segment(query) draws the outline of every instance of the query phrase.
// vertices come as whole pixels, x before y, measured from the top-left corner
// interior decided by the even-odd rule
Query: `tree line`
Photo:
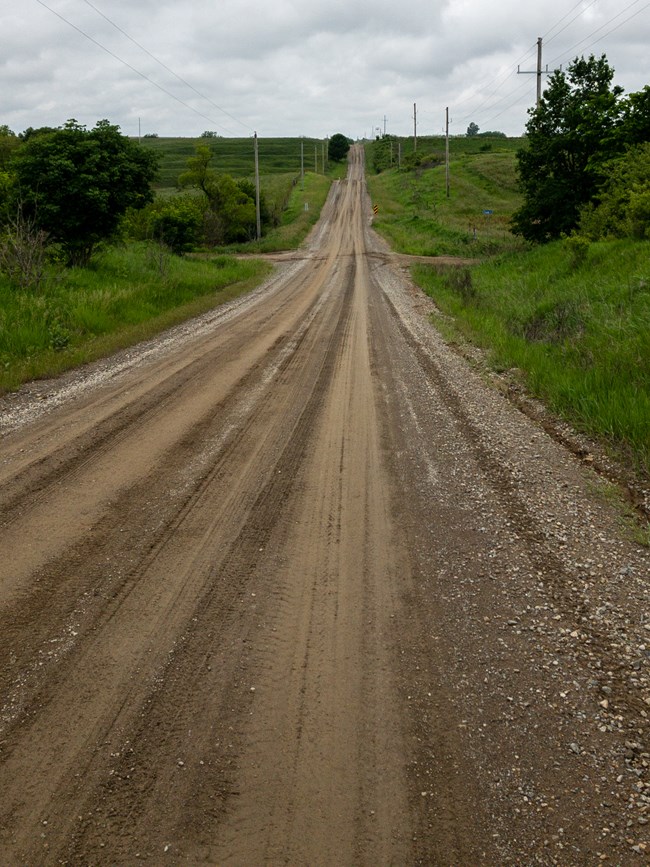
[[[179,255],[200,245],[221,245],[255,238],[257,227],[254,183],[217,172],[211,165],[212,153],[207,145],[199,145],[180,181],[182,186],[195,191],[168,197],[154,197],[153,186],[159,168],[157,155],[121,134],[119,127],[101,119],[92,130],[71,119],[60,128],[29,128],[18,136],[6,126],[0,126],[0,268],[19,281],[30,281],[29,271],[42,270],[44,257],[54,255],[67,266],[86,266],[98,245],[125,235],[158,241]],[[261,196],[261,217],[263,229],[273,220]]]

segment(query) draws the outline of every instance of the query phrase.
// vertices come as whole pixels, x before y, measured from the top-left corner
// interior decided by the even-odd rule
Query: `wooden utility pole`
[[[548,64],[545,69],[542,69],[542,37],[539,37],[537,41],[537,66],[536,70],[520,70],[519,65],[518,67],[517,74],[534,74],[537,76],[536,97],[536,105],[538,109],[540,105],[542,93],[542,75],[549,73]]]
[[[305,141],[301,140],[301,190],[304,190],[304,142]]]
[[[417,149],[417,108],[414,102],[413,107],[414,134],[413,136],[414,144],[414,154]]]
[[[256,234],[257,240],[261,240],[261,218],[260,195],[259,159],[258,156],[258,141],[257,134],[255,131],[254,136],[254,151],[255,173],[255,184],[256,206]]]
[[[449,155],[449,110],[447,106],[446,111],[446,121],[445,144],[445,166],[446,188],[446,197],[450,198],[450,178]]]

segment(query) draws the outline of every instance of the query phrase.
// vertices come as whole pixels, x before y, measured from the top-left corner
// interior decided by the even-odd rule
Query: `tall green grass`
[[[591,244],[578,237],[532,249],[509,233],[510,214],[520,205],[515,154],[521,140],[486,140],[467,138],[450,140],[450,197],[446,195],[443,139],[433,140],[419,167],[400,170],[394,167],[368,178],[371,194],[380,211],[373,224],[397,252],[434,256],[445,255],[468,257],[476,262],[469,268],[418,266],[412,270],[416,281],[452,319],[452,328],[486,349],[496,368],[515,369],[529,391],[578,428],[609,443],[613,452],[650,476],[650,245],[646,242],[620,241]],[[372,167],[374,142],[367,146],[367,166]]]
[[[74,268],[53,274],[39,291],[17,291],[4,278],[0,278],[0,391],[11,390],[28,380],[55,374],[149,337],[165,328],[205,311],[248,290],[262,280],[271,267],[259,260],[240,261],[224,256],[202,261],[171,256],[155,245],[133,244],[123,248],[112,247],[97,255],[87,268]]]
[[[426,265],[414,268],[415,279],[443,311],[453,316],[457,327],[466,337],[488,349],[495,367],[503,369],[516,368],[529,390],[584,432],[606,439],[622,457],[633,462],[638,469],[650,475],[650,247],[646,242],[620,241],[591,244],[583,260],[577,259],[570,243],[556,242],[521,253],[502,256],[468,270],[440,269]]]

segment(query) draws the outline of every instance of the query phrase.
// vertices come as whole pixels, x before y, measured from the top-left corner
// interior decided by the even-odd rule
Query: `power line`
[[[566,58],[569,54],[582,45],[606,27],[624,14],[630,9],[643,0],[634,0],[620,12],[570,48],[565,51],[562,55],[558,55],[552,62],[553,63],[561,58]],[[583,50],[600,41],[621,27],[649,7],[650,3],[646,3],[646,5],[603,34],[595,40],[584,47]]]
[[[573,51],[610,25],[643,0],[634,0],[622,10],[583,39],[563,53],[558,55],[549,62],[551,66],[564,59]],[[547,42],[550,42],[562,33],[584,13],[595,4],[596,0],[592,0],[589,4],[581,9],[579,13],[568,21],[567,20],[581,4],[580,2],[575,5],[546,32],[550,35],[557,27],[566,22],[562,28],[548,38]],[[596,39],[595,42],[600,41],[621,27],[649,7],[650,3],[647,4],[608,30]],[[502,82],[471,112],[464,116],[461,120],[479,113],[486,105],[504,82]],[[487,106],[486,111],[496,108],[501,103],[522,89],[525,85],[509,91],[493,103]],[[497,114],[492,116],[488,122],[496,119],[517,104],[519,100],[515,100]],[[469,96],[459,102],[466,102]],[[524,57],[529,56],[529,50]]]
[[[153,80],[113,52],[69,20],[57,11],[53,9],[42,0],[35,0],[41,5],[65,23],[71,27],[102,50],[152,85],[196,114],[206,120],[215,125],[220,126],[220,122],[213,119],[204,114]]]
[[[492,90],[488,92],[483,101],[470,114],[463,116],[462,120],[474,113],[478,112],[484,105],[499,89],[508,79],[515,67],[525,60],[530,54],[534,50],[535,46],[531,46],[515,63],[510,66],[502,73],[494,77],[482,90],[485,92],[486,88],[490,88],[493,83],[497,84]],[[472,93],[457,102],[456,106],[461,105],[472,97],[477,92],[476,88]]]
[[[122,28],[113,21],[89,0],[82,0],[91,8],[119,32],[173,76],[183,84],[189,88],[196,94],[231,119],[252,132],[252,128],[240,120],[218,105],[212,100],[179,75],[144,46],[132,37]]]
[[[548,35],[560,24],[567,19],[575,9],[582,6],[582,2],[579,2],[555,24],[550,29],[542,38],[545,45],[547,45],[563,32],[576,20],[580,17],[598,1],[596,0],[592,0],[586,7],[581,8],[578,14],[573,17],[569,22],[556,33],[551,36]]]

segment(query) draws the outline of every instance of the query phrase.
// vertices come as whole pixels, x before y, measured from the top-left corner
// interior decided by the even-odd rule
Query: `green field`
[[[141,145],[159,155],[160,170],[156,188],[172,188],[177,186],[178,177],[187,167],[187,159],[194,155],[196,144],[209,146],[214,155],[213,164],[215,170],[237,177],[253,178],[254,174],[254,138],[158,138],[142,138]],[[288,138],[258,138],[259,170],[261,176],[288,173],[295,177],[299,176],[301,171],[301,142],[302,144],[304,170],[323,172],[323,148],[326,156],[326,146],[323,140]]]

